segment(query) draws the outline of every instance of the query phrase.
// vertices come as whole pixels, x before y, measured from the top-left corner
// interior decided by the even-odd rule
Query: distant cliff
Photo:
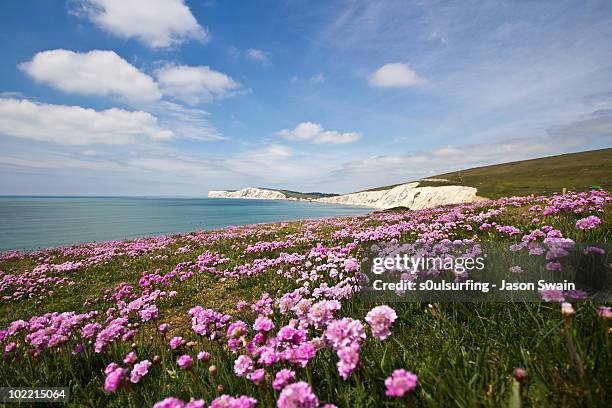
[[[207,197],[216,198],[270,199],[279,200],[301,200],[325,203],[369,207],[379,209],[384,209],[403,206],[412,209],[421,209],[450,204],[467,203],[482,199],[476,195],[476,189],[472,187],[460,186],[418,187],[418,182],[395,185],[390,189],[373,190],[320,198],[296,198],[275,190],[251,187],[235,191],[210,191]]]
[[[412,183],[400,184],[389,189],[357,192],[339,196],[326,198],[322,198],[315,200],[319,202],[350,205],[371,207],[379,209],[386,209],[396,207],[405,207],[414,210],[429,208],[442,205],[465,203],[473,202],[482,199],[477,196],[477,188],[462,186],[419,187],[418,181]]]
[[[278,191],[253,187],[249,187],[239,190],[235,191],[215,190],[209,191],[208,197],[213,198],[230,198],[253,199],[283,200],[288,199],[286,195]]]

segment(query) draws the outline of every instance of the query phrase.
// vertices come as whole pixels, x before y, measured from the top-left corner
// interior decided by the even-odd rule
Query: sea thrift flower
[[[582,230],[589,229],[593,229],[597,227],[601,224],[601,219],[596,216],[588,216],[588,217],[581,219],[579,219],[576,223],[576,228]]]
[[[247,333],[248,329],[248,326],[242,321],[237,321],[230,324],[227,331],[227,337],[230,338],[238,338]]]
[[[386,392],[386,396],[399,397],[403,397],[406,393],[411,391],[415,389],[417,384],[417,376],[411,372],[403,369],[396,369],[392,374],[392,375],[385,380]]]
[[[132,351],[133,352],[130,352],[124,357],[123,362],[126,364],[133,364],[137,361],[137,357],[136,353]]]
[[[367,337],[361,321],[350,318],[344,318],[342,319],[332,321],[328,326],[325,332],[325,339],[332,347],[335,350],[348,346],[354,342],[358,342],[359,343]]]
[[[281,369],[276,375],[272,385],[275,390],[281,390],[287,385],[295,380],[296,374],[294,371],[287,369]]]
[[[528,379],[528,374],[525,369],[518,367],[519,368],[515,368],[514,373],[513,372],[515,378],[519,383],[523,383],[527,381]]]
[[[514,267],[510,267],[509,269],[511,273],[515,273],[520,274],[518,273],[523,273],[523,269],[519,266],[512,266]]]
[[[337,364],[338,371],[341,377],[346,381],[350,375],[357,367],[359,363],[360,358],[359,351],[360,353],[360,348],[359,344],[355,342],[349,346],[338,350],[337,355],[339,357],[339,361]]]
[[[562,291],[554,289],[549,289],[551,290],[540,290],[539,292],[541,297],[544,301],[551,302],[562,302],[566,299],[565,298]]]
[[[597,312],[599,316],[600,317],[604,319],[612,319],[612,307],[602,306],[600,308],[599,306],[598,312]]]
[[[257,404],[257,400],[253,398],[246,396],[233,397],[228,395],[222,395],[211,402],[210,408],[252,408]]]
[[[193,360],[191,356],[187,355],[181,355],[177,360],[177,364],[180,368],[185,369],[186,369],[190,368],[193,362]]]
[[[159,328],[160,333],[164,334],[168,332],[169,326],[167,323],[162,323],[161,325],[160,323],[158,330]]]
[[[570,316],[576,313],[573,307],[570,303],[566,302],[563,302],[561,305],[561,311],[562,315],[566,316]]]
[[[197,355],[197,359],[201,361],[206,361],[210,358],[210,354],[208,352],[204,351],[200,351]]]
[[[124,368],[117,368],[111,372],[106,376],[104,386],[104,391],[108,393],[116,391],[118,389],[128,372],[128,369]]]
[[[152,364],[149,360],[144,360],[135,364],[132,369],[130,376],[130,381],[133,383],[138,383],[142,377],[148,374],[149,369]]]
[[[258,384],[264,379],[265,374],[265,370],[263,369],[257,369],[247,375],[247,378],[253,382],[253,383]]]
[[[253,325],[253,329],[256,331],[260,332],[264,332],[266,333],[270,331],[274,328],[274,324],[271,319],[266,316],[262,315],[259,315],[255,321]]]
[[[185,403],[181,400],[174,397],[168,397],[163,400],[158,402],[154,404],[153,408],[185,408]]]
[[[310,384],[301,381],[286,386],[282,391],[277,402],[278,408],[294,408],[298,407],[303,408],[315,408],[319,406],[319,401],[317,397],[314,393]]]
[[[238,377],[243,377],[252,372],[254,368],[252,359],[245,355],[241,355],[235,360],[234,367],[234,371]]]
[[[384,340],[391,335],[390,327],[397,318],[396,312],[391,308],[385,305],[374,307],[367,315],[365,319],[370,326],[374,337],[380,340]]]
[[[169,345],[172,350],[175,350],[182,345],[183,338],[179,336],[175,336],[177,337],[174,337],[170,340]]]
[[[308,318],[311,323],[317,328],[322,328],[326,326],[334,317],[334,313],[342,308],[339,301],[335,300],[324,300],[314,304],[310,309],[308,313]]]
[[[106,367],[104,371],[104,374],[107,376],[116,369],[120,367],[119,366],[117,363],[113,362],[110,362]]]

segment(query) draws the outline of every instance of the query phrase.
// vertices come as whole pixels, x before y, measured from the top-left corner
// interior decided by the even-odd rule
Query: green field
[[[609,191],[612,187],[612,148],[568,154],[480,167],[436,175],[429,177],[449,180],[446,182],[419,181],[419,186],[461,185],[474,187],[478,189],[478,195],[487,198],[496,198],[515,195],[519,196],[531,194],[550,194],[556,192],[561,192],[564,187],[569,191],[588,191],[592,186],[597,186]],[[366,191],[386,190],[401,184],[396,184],[374,188]]]

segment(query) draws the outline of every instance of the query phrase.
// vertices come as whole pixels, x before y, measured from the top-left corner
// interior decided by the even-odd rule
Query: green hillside
[[[589,190],[593,185],[608,190],[612,189],[612,148],[567,154],[480,167],[432,176],[431,179],[446,179],[446,182],[421,181],[418,186],[462,185],[476,187],[480,196],[491,198],[516,195],[543,194],[555,192],[560,192],[563,188],[574,191],[582,191]],[[396,184],[377,188],[366,191],[384,190],[400,185]]]
[[[479,195],[490,198],[498,198],[503,196],[537,194],[543,194],[562,191],[563,187],[573,191],[585,191],[596,185],[609,191],[612,187],[612,148],[560,155],[475,168],[442,174],[432,177],[447,179],[450,183],[428,182],[421,182],[420,185],[441,185],[448,184],[472,186],[477,188]]]

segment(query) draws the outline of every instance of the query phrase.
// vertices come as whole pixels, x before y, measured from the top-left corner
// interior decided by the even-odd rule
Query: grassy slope
[[[560,192],[564,187],[573,191],[586,191],[593,185],[597,185],[607,190],[612,189],[612,148],[540,158],[475,168],[442,174],[430,177],[448,179],[449,183],[433,182],[420,182],[419,186],[463,185],[476,187],[480,196],[491,198],[516,195],[541,194]],[[396,184],[372,189],[366,191],[376,191],[390,189],[400,184]]]

